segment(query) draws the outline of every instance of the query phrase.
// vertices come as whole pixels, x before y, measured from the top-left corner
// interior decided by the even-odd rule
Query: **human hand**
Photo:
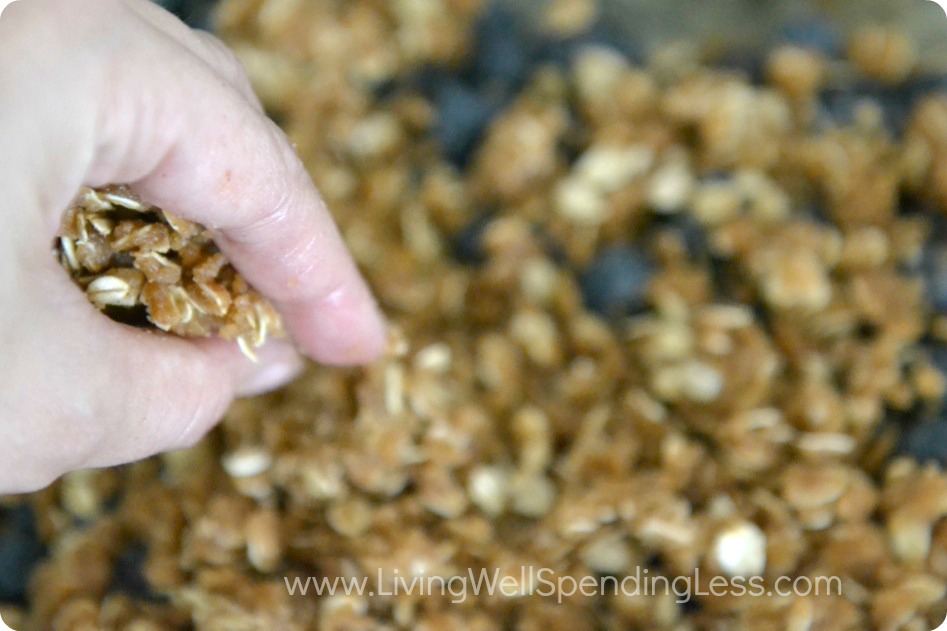
[[[382,318],[309,177],[281,131],[265,117],[238,62],[220,42],[205,33],[192,31],[164,10],[144,0],[22,0],[9,5],[0,16],[0,130],[0,344],[5,352],[0,374],[0,493],[41,489],[67,470],[115,465],[195,443],[220,417],[234,397],[280,386],[299,369],[299,358],[290,345],[271,342],[261,349],[256,366],[241,356],[235,344],[216,340],[187,340],[131,328],[111,321],[95,309],[61,269],[50,250],[63,212],[80,187],[127,182],[147,201],[214,229],[216,242],[243,276],[276,305],[300,351],[322,362],[344,364],[367,362],[381,352],[385,336]]]

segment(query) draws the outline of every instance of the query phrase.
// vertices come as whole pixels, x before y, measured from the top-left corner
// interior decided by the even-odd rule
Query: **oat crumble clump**
[[[136,315],[145,315],[148,322],[159,329],[183,336],[204,337],[216,334],[225,339],[236,340],[243,352],[252,359],[255,351],[270,335],[282,335],[281,319],[270,303],[250,287],[218,250],[207,230],[201,226],[145,203],[125,185],[114,185],[97,189],[83,188],[65,214],[57,246],[62,264],[96,307],[119,319],[132,319]]]

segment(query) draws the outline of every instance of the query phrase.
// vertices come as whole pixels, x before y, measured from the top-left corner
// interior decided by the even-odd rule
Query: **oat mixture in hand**
[[[126,186],[110,186],[100,189],[83,189],[65,215],[58,247],[63,265],[95,306],[118,319],[128,321],[144,315],[153,326],[178,335],[203,337],[216,334],[225,339],[235,340],[250,359],[270,335],[283,335],[281,320],[269,302],[251,288],[217,249],[208,231],[201,226],[144,203]]]

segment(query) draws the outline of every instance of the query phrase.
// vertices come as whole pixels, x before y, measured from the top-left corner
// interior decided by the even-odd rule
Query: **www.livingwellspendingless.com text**
[[[760,576],[737,577],[717,576],[702,579],[699,567],[693,575],[670,577],[652,574],[647,568],[637,568],[633,573],[623,576],[577,576],[557,574],[554,568],[523,566],[517,575],[502,571],[498,568],[468,568],[466,572],[450,576],[434,575],[404,575],[398,570],[378,569],[374,576],[348,577],[283,577],[290,596],[330,596],[340,594],[351,596],[394,597],[401,595],[449,597],[452,603],[463,603],[471,596],[496,595],[513,598],[529,595],[553,598],[560,603],[565,599],[580,596],[618,595],[635,596],[673,595],[678,603],[687,603],[694,597],[715,596],[756,597],[798,595],[841,595],[842,579],[834,576],[765,578]]]

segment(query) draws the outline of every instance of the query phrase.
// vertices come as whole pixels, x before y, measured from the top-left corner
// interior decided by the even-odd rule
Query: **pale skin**
[[[385,344],[385,326],[377,307],[310,178],[282,132],[266,118],[240,66],[223,44],[206,34],[192,31],[170,14],[144,0],[20,0],[4,9],[0,19],[0,266],[0,493],[39,490],[67,471],[120,464],[196,443],[219,419],[236,396],[259,393],[282,385],[300,369],[302,354],[329,364],[360,364],[376,358]],[[267,343],[255,365],[241,355],[235,344],[217,340],[194,341],[146,332],[112,322],[95,309],[62,270],[50,249],[63,212],[81,185],[98,186],[115,182],[130,183],[145,200],[214,229],[219,246],[243,275],[278,307],[294,343]]]

